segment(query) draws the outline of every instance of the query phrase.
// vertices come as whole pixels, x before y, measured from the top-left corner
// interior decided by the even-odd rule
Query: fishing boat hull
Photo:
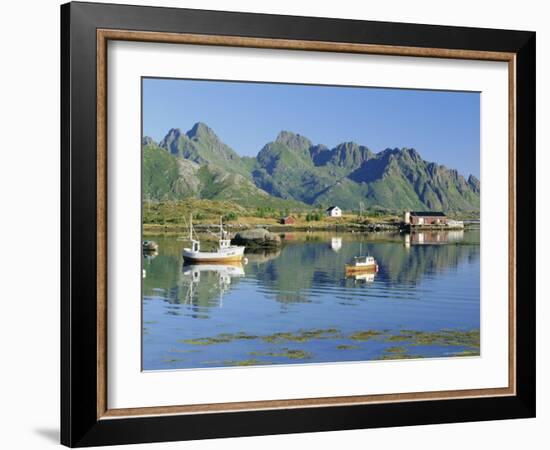
[[[369,273],[373,273],[378,272],[378,265],[376,264],[362,266],[358,266],[351,264],[349,264],[345,266],[346,275],[347,274],[354,274]]]
[[[222,252],[202,252],[204,251],[195,252],[190,249],[183,249],[182,256],[186,262],[201,263],[210,263],[233,262],[237,262],[243,259],[245,247],[235,246],[235,247],[226,249]]]

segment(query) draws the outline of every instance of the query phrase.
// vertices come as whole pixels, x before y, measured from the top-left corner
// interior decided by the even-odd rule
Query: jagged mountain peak
[[[308,150],[312,146],[312,142],[307,138],[299,134],[290,131],[282,130],[278,135],[275,141],[276,142],[284,145],[291,149],[302,150]]]
[[[475,193],[479,193],[480,191],[480,182],[478,178],[471,174],[470,174],[467,180],[467,182]]]
[[[208,137],[213,138],[219,140],[217,136],[213,130],[209,126],[202,122],[196,122],[193,126],[186,134],[188,138],[193,139],[193,138]]]
[[[402,150],[396,147],[394,148],[389,148],[389,147],[381,151],[376,154],[377,157],[389,157],[393,155],[397,155],[401,154]]]
[[[185,137],[180,128],[171,128],[159,144],[159,146],[168,150],[171,154],[178,155],[178,143],[181,137]]]
[[[349,149],[361,147],[359,144],[353,141],[347,141],[339,144],[334,148],[338,149],[343,148]]]
[[[151,145],[157,146],[158,145],[151,136],[143,136],[142,141],[142,146]]]
[[[165,138],[171,137],[178,138],[183,134],[180,128],[171,128],[167,133],[164,139],[165,140],[167,139]]]

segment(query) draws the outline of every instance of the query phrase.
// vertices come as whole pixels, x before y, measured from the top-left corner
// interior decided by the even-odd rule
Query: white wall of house
[[[338,207],[336,207],[326,211],[328,217],[340,217],[342,216],[342,212],[340,208]]]

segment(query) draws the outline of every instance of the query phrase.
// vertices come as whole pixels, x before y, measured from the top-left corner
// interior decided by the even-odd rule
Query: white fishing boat
[[[192,224],[192,217],[190,220],[189,236],[189,240],[191,243],[191,248],[184,248],[182,254],[183,257],[186,262],[201,263],[210,263],[233,262],[241,261],[243,258],[245,247],[243,246],[232,245],[227,233],[223,229],[223,224],[220,217],[220,232],[218,242],[218,248],[212,251],[202,251],[200,241],[194,237],[196,237]]]

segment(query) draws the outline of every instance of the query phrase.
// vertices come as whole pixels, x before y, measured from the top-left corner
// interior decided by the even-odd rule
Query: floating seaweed
[[[284,348],[279,351],[270,351],[266,352],[256,351],[248,353],[252,356],[261,356],[278,357],[282,357],[291,359],[295,360],[304,359],[310,359],[313,355],[309,352],[302,350]]]

